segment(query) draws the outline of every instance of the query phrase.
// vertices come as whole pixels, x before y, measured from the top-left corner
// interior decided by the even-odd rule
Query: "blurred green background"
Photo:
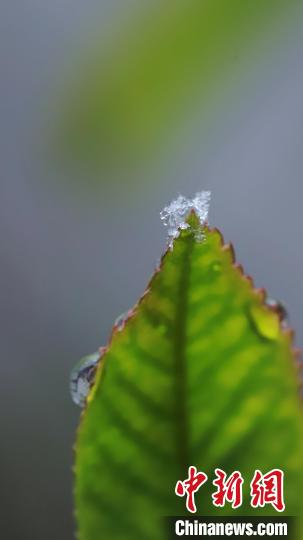
[[[303,256],[301,246],[302,217],[303,123],[303,4],[299,1],[253,3],[255,7],[248,15],[239,10],[242,3],[233,0],[234,11],[229,11],[227,1],[204,2],[212,29],[191,1],[193,18],[173,16],[159,2],[134,0],[72,1],[66,0],[5,2],[0,5],[0,134],[1,182],[0,186],[1,284],[1,330],[0,497],[1,531],[4,539],[33,539],[73,538],[72,493],[72,449],[79,413],[69,398],[68,375],[76,360],[106,342],[114,318],[134,304],[142,291],[165,245],[165,232],[159,220],[159,210],[180,192],[188,196],[201,189],[212,189],[213,197],[210,219],[236,247],[238,258],[259,286],[266,286],[272,295],[285,301],[300,344],[303,340],[302,273]],[[263,3],[262,13],[255,10]],[[204,31],[201,37],[199,20]]]

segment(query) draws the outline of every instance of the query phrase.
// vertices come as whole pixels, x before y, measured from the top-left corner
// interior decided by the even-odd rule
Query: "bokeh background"
[[[200,114],[199,90],[181,121],[172,143],[168,133],[139,166],[126,168],[117,155],[114,173],[103,167],[60,167],[52,154],[54,128],[61,113],[61,95],[86,62],[84,51],[90,42],[97,41],[104,54],[110,40],[114,42],[126,23],[130,25],[139,7],[148,9],[153,2],[129,0],[52,0],[2,0],[0,6],[0,159],[1,172],[0,205],[1,284],[0,435],[0,496],[1,538],[30,540],[73,539],[74,524],[72,505],[72,448],[80,412],[71,402],[68,386],[69,372],[79,358],[106,343],[114,318],[134,304],[142,292],[165,245],[166,234],[158,216],[161,208],[179,193],[189,196],[202,189],[212,190],[210,223],[223,231],[226,240],[234,243],[238,260],[254,278],[257,286],[265,286],[273,297],[282,299],[288,310],[300,346],[303,342],[302,269],[303,187],[303,4],[292,0],[292,8],[268,31],[239,66],[235,56],[231,79],[216,86],[215,98],[206,105],[207,115]]]

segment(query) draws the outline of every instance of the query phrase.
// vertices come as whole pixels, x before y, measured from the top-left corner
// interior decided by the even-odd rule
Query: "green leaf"
[[[182,231],[171,249],[166,252],[145,293],[129,317],[122,332],[114,329],[108,349],[99,365],[97,378],[81,421],[76,448],[76,505],[80,540],[99,540],[104,537],[113,540],[161,540],[167,538],[163,516],[185,515],[185,501],[174,494],[176,481],[186,479],[188,465],[194,465],[208,475],[209,480],[196,496],[198,513],[202,515],[229,515],[237,512],[241,515],[275,514],[270,506],[256,510],[250,508],[249,485],[255,469],[267,472],[273,468],[281,468],[285,473],[285,491],[286,511],[287,515],[300,515],[303,465],[303,426],[291,332],[282,329],[278,315],[264,304],[264,293],[254,289],[251,281],[234,262],[232,248],[223,245],[221,235],[217,230],[203,229],[204,240],[196,241],[197,218],[191,214],[191,228]],[[212,482],[216,466],[230,473],[238,469],[244,477],[244,504],[238,511],[232,511],[229,505],[222,509],[214,508],[211,503]]]
[[[272,49],[272,35],[279,37],[283,23],[287,25],[287,18],[300,5],[297,0],[176,0],[172,2],[155,2],[138,17],[134,17],[113,43],[103,41],[102,51],[91,53],[92,59],[79,75],[79,70],[69,90],[62,122],[62,136],[59,140],[60,151],[74,160],[96,160],[110,167],[124,167],[125,161],[142,159],[156,144],[161,148],[163,138],[174,133],[185,113],[191,110],[196,113],[200,105],[204,114],[208,114],[213,103],[221,102],[231,81],[237,92],[238,76],[251,70],[255,61]]]

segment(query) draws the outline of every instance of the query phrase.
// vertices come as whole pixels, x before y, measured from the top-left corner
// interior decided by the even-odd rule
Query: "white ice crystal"
[[[197,192],[193,199],[188,199],[180,194],[177,199],[173,201],[160,212],[161,220],[168,229],[168,241],[170,246],[172,246],[173,241],[178,235],[180,230],[188,228],[190,226],[185,222],[191,210],[194,210],[199,218],[202,226],[207,222],[211,195],[211,191],[203,191],[198,193]]]

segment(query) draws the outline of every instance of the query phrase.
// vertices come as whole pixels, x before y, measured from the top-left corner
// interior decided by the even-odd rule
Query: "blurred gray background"
[[[272,296],[282,299],[290,314],[299,345],[303,343],[302,269],[303,188],[303,11],[287,23],[284,31],[274,36],[266,53],[237,80],[237,93],[227,89],[219,113],[202,128],[198,115],[178,136],[179,152],[168,152],[167,160],[144,170],[145,181],[128,188],[122,178],[96,190],[89,184],[81,192],[73,186],[72,177],[62,182],[45,162],[41,153],[41,140],[45,137],[56,93],[64,78],[65,69],[98,23],[101,32],[122,23],[126,10],[135,8],[136,1],[56,0],[2,0],[0,6],[0,153],[1,175],[0,198],[1,291],[0,430],[0,494],[1,538],[31,540],[72,539],[74,527],[72,511],[72,450],[79,412],[70,399],[68,385],[69,371],[78,359],[106,342],[114,318],[134,304],[142,292],[165,245],[165,232],[158,217],[160,209],[180,192],[189,196],[202,189],[212,189],[210,223],[222,230],[226,240],[234,243],[238,259],[255,279],[256,285],[268,288]]]

